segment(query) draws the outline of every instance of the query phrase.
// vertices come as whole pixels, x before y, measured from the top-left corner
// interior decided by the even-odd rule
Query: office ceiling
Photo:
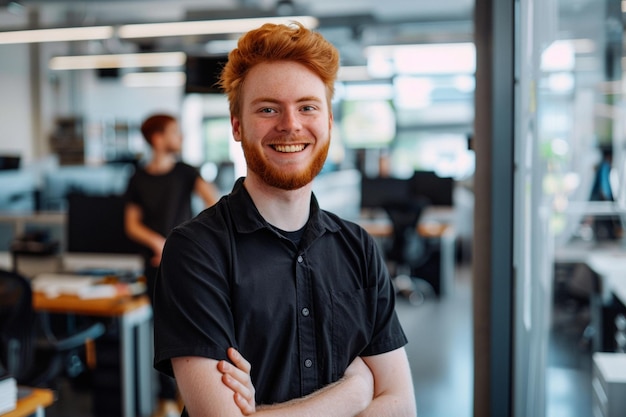
[[[85,25],[135,23],[259,16],[266,15],[297,15],[308,14],[320,18],[319,30],[339,48],[345,64],[362,64],[364,60],[362,51],[364,46],[375,44],[396,44],[471,41],[473,29],[472,17],[474,0],[318,0],[314,1],[296,0],[118,0],[24,0],[18,1],[0,0],[0,30],[22,29],[30,21],[37,21],[40,27],[54,27],[72,25]],[[188,52],[197,52],[217,37],[197,37],[157,39],[136,41],[134,47],[143,50],[163,50],[182,49]],[[111,52],[125,52],[129,47],[116,41],[107,43],[102,48]]]

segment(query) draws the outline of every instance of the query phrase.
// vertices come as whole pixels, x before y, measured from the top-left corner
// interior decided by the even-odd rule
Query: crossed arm
[[[308,396],[284,403],[256,408],[254,401],[254,389],[249,378],[250,364],[233,349],[228,350],[233,366],[229,362],[196,357],[185,357],[172,359],[172,363],[180,391],[190,416],[241,416],[246,415],[271,416],[338,416],[415,417],[416,413],[414,395],[409,365],[404,347],[384,354],[361,358],[356,358],[346,371],[342,379],[319,390]]]

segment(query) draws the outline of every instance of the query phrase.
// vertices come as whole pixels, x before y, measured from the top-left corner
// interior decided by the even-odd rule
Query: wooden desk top
[[[387,220],[376,219],[374,220],[359,220],[358,223],[371,235],[375,237],[387,237],[391,236],[393,229],[391,222]],[[426,222],[424,223],[420,223],[415,230],[422,236],[432,238],[440,237],[453,226],[444,223],[430,222]]]
[[[24,417],[32,415],[40,407],[49,407],[54,401],[54,396],[52,391],[48,389],[32,388],[26,388],[31,391],[30,394],[22,398],[18,399],[16,409],[0,415],[0,417]]]
[[[130,311],[140,308],[149,304],[149,298],[145,295],[137,296],[133,297],[128,295],[110,298],[83,299],[75,295],[62,295],[52,298],[47,297],[44,293],[38,292],[33,292],[33,305],[35,310],[66,314],[70,313],[82,315],[116,317],[121,316]]]

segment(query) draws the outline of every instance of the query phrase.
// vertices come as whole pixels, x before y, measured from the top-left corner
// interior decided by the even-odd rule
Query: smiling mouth
[[[305,149],[307,145],[303,144],[291,144],[287,145],[272,145],[272,148],[278,152],[285,153],[292,153],[299,152]]]

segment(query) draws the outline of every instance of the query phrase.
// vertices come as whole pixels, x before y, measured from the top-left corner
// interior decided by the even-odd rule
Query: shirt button
[[[304,366],[307,368],[311,368],[313,363],[314,362],[310,359],[306,359],[304,362]]]
[[[298,263],[302,263],[303,262],[303,258],[302,256],[298,256],[297,261]]]
[[[302,309],[301,312],[303,316],[308,317],[310,313],[309,309],[305,307],[305,308]]]

